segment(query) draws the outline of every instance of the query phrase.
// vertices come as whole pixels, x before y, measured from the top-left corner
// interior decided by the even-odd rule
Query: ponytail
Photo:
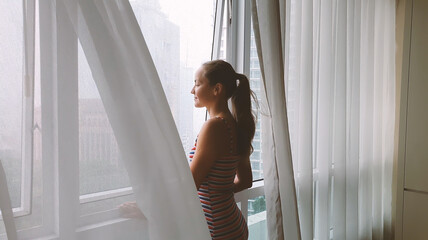
[[[252,111],[252,107],[251,96],[257,104],[257,99],[254,93],[250,88],[248,79],[245,75],[236,73],[232,66],[228,63],[222,60],[216,60],[207,62],[202,65],[205,71],[205,76],[209,81],[212,86],[220,82],[225,87],[227,99],[231,98],[232,104],[232,113],[237,125],[237,136],[238,150],[239,154],[249,156],[253,151],[252,142],[255,132],[255,116]]]
[[[257,101],[254,92],[250,89],[249,80],[245,75],[241,74],[236,74],[236,78],[238,79],[238,83],[235,91],[232,95],[231,99],[233,108],[232,113],[237,123],[238,150],[240,154],[243,154],[249,156],[253,151],[252,140],[254,136],[255,132],[255,117],[252,111],[252,107],[251,96],[255,102]]]

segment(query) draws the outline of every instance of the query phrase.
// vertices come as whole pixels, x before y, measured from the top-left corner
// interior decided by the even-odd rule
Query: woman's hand
[[[251,187],[253,182],[251,165],[249,156],[248,156],[241,158],[237,168],[235,180],[234,178],[234,193],[236,193]]]
[[[136,203],[137,202],[126,202],[118,206],[119,211],[121,216],[125,218],[132,218],[141,219],[145,219],[145,217],[144,215],[138,207]]]

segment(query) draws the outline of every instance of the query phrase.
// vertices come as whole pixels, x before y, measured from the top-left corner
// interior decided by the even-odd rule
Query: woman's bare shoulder
[[[199,134],[199,138],[202,137],[212,137],[214,138],[224,136],[225,126],[222,119],[220,118],[210,118],[212,119],[208,119],[203,125]]]
[[[201,129],[201,131],[206,130],[212,131],[216,131],[223,130],[224,128],[224,124],[222,119],[220,118],[210,118],[212,119],[208,119],[203,125]]]

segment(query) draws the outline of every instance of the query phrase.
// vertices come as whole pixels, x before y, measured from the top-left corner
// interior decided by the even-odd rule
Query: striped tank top
[[[223,118],[217,117],[223,120],[227,127],[229,132],[230,142],[230,150],[228,155],[220,158],[216,161],[198,190],[199,197],[211,235],[213,240],[227,240],[248,239],[248,229],[247,224],[241,212],[237,206],[234,197],[233,188],[233,184],[238,164],[240,157],[237,155],[233,155],[232,147],[233,141],[231,130],[231,128],[227,121]],[[197,138],[189,156],[190,163],[197,148]]]

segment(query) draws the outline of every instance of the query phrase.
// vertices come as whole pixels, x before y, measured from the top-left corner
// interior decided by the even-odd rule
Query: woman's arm
[[[205,179],[215,162],[220,156],[221,152],[221,148],[225,130],[224,124],[221,119],[214,118],[208,120],[203,126],[198,136],[197,147],[191,163],[190,167],[195,183],[197,190],[200,186]]]
[[[253,182],[250,160],[249,156],[247,156],[240,159],[238,166],[236,176],[234,182],[234,193],[236,193],[251,187]]]

